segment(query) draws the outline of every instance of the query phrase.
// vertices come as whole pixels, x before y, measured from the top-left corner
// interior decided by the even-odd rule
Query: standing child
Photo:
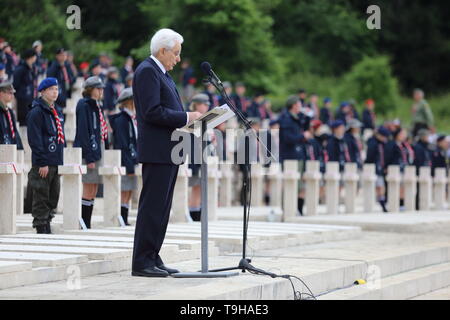
[[[102,164],[104,150],[107,146],[108,140],[107,125],[102,111],[99,104],[103,97],[103,88],[105,87],[102,81],[98,76],[87,78],[84,85],[83,98],[79,100],[76,109],[76,120],[77,122],[76,135],[74,143],[74,147],[82,147],[82,152],[83,164],[87,164],[87,172],[82,178],[83,185],[82,208],[82,218],[87,228],[91,228],[91,218],[94,204],[94,200],[98,190],[98,185],[102,183],[102,178],[99,174],[99,168]]]
[[[130,225],[128,222],[129,204],[133,190],[137,190],[137,178],[135,174],[135,168],[138,163],[137,158],[137,150],[136,146],[137,136],[137,130],[136,115],[133,97],[132,88],[128,88],[123,90],[118,99],[120,111],[119,113],[110,116],[110,123],[113,130],[113,145],[114,149],[121,150],[121,165],[126,167],[126,176],[123,176],[121,182],[121,215],[124,221],[125,225]]]
[[[42,96],[33,102],[31,110],[27,113],[27,126],[28,140],[32,153],[32,167],[28,175],[28,186],[32,189],[33,197],[32,205],[33,225],[39,234],[47,233],[51,233],[50,223],[54,216],[59,199],[60,187],[60,180],[58,172],[58,166],[63,164],[63,152],[65,144],[65,140],[63,126],[63,116],[57,110],[55,103],[58,97],[58,82],[56,78],[46,78],[39,85],[38,90]]]

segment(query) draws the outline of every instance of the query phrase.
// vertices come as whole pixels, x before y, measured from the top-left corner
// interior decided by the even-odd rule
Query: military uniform
[[[50,233],[49,229],[50,223],[53,218],[58,203],[60,190],[60,180],[58,172],[58,166],[63,164],[63,152],[65,143],[59,139],[59,127],[54,112],[57,114],[63,135],[63,115],[54,108],[51,108],[45,100],[38,98],[33,102],[32,107],[27,116],[27,126],[28,140],[32,153],[32,167],[28,175],[28,186],[32,189],[33,195],[32,207],[33,223],[33,227],[37,229],[46,225],[48,228],[46,233]],[[47,177],[43,179],[39,174],[39,169],[48,166],[49,170]]]

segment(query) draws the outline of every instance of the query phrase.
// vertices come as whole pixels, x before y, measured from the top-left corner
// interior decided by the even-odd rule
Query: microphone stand
[[[250,207],[251,193],[251,168],[249,158],[249,137],[246,132],[251,132],[256,138],[258,143],[262,145],[267,152],[274,158],[270,151],[260,140],[251,127],[251,123],[241,111],[236,107],[231,99],[226,92],[221,82],[210,76],[205,80],[213,85],[220,93],[228,105],[236,115],[239,121],[246,128],[244,153],[245,151],[243,174],[243,238],[242,257],[239,262],[238,266],[209,270],[209,272],[219,272],[235,270],[241,270],[243,273],[247,271],[250,273],[267,275],[273,278],[277,277],[276,274],[254,267],[251,263],[251,259],[246,257],[247,237]]]

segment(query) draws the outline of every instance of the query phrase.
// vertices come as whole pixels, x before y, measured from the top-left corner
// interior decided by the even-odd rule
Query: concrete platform
[[[291,274],[302,278],[318,299],[342,298],[381,299],[409,299],[431,294],[449,286],[450,276],[450,237],[442,234],[403,234],[372,232],[363,232],[359,239],[346,240],[268,250],[260,250],[249,253],[255,266],[280,274]],[[254,299],[293,299],[291,284],[285,279],[243,274],[236,277],[224,279],[188,279],[131,277],[129,271],[92,276],[81,276],[81,288],[77,291],[67,287],[66,281],[32,285],[0,291],[0,299],[177,299],[235,299],[239,300]],[[229,254],[210,258],[210,268],[224,267],[235,265],[239,260],[239,254]],[[196,259],[172,264],[182,271],[196,271],[200,266],[200,261]],[[366,279],[372,288],[352,285],[356,279]],[[306,292],[298,280],[293,280],[297,289]]]
[[[388,213],[354,214],[327,215],[296,217],[289,221],[304,224],[327,224],[353,226],[361,227],[363,230],[372,231],[407,233],[441,233],[450,235],[450,211],[427,211],[429,212],[411,213]]]

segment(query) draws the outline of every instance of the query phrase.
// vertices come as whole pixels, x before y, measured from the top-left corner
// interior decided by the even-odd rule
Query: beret
[[[55,78],[50,77],[41,81],[40,85],[39,83],[38,91],[40,92],[52,86],[58,86],[58,80]]]

